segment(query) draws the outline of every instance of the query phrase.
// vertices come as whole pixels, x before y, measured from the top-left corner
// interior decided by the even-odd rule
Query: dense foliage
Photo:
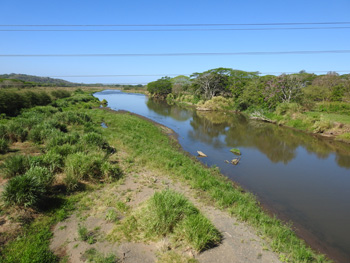
[[[38,92],[27,91],[22,93],[12,91],[4,90],[0,90],[0,112],[9,116],[15,116],[20,113],[21,109],[26,108],[30,108],[36,106],[42,106],[50,104],[52,102],[52,98],[47,93],[42,91]]]
[[[165,77],[148,84],[148,91],[152,94],[160,94],[165,96],[171,93],[170,98],[181,101],[186,101],[188,96],[192,96],[192,102],[196,103],[202,100],[204,102],[218,96],[229,98],[233,103],[232,108],[238,110],[246,110],[250,108],[263,108],[271,110],[275,110],[277,106],[282,103],[297,103],[307,108],[311,108],[318,102],[350,102],[350,74],[340,75],[334,72],[330,72],[324,75],[318,75],[301,71],[295,74],[284,74],[277,76],[271,75],[259,76],[259,72],[249,72],[227,68],[218,68],[206,71],[202,73],[194,73],[189,77],[183,76],[179,76],[172,79]]]
[[[162,77],[161,79],[148,83],[147,88],[148,92],[152,95],[156,97],[165,98],[172,90],[172,84],[169,77]]]

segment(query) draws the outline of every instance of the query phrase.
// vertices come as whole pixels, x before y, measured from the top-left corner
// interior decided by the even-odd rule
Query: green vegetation
[[[98,99],[78,89],[71,97],[65,92],[52,92],[56,99],[52,106],[38,106],[23,110],[15,117],[6,116],[0,122],[0,137],[6,144],[2,149],[2,176],[8,179],[1,194],[1,213],[10,221],[19,220],[21,226],[19,232],[10,234],[1,241],[0,262],[58,262],[58,258],[50,252],[49,247],[52,225],[66,218],[67,214],[72,210],[80,192],[71,193],[66,190],[78,190],[72,187],[68,178],[73,178],[74,183],[84,186],[93,186],[102,182],[110,182],[120,177],[121,171],[118,165],[109,161],[111,154],[116,152],[101,135],[101,129],[99,123],[93,122],[91,117],[86,112],[86,108],[97,107],[99,103]],[[19,152],[13,153],[12,147],[15,142],[26,154]],[[79,170],[78,174],[61,172]],[[72,157],[68,162],[67,156]],[[79,168],[83,168],[84,174]],[[35,154],[31,152],[35,149]]]
[[[90,109],[94,104],[97,108],[100,102],[77,89],[70,97],[58,99],[49,106],[34,107],[23,111],[16,117],[3,119],[0,124],[0,135],[11,150],[15,141],[21,145],[28,145],[35,148],[39,154],[24,157],[21,152],[17,154],[3,152],[6,156],[4,163],[7,171],[5,176],[9,177],[2,195],[2,213],[14,219],[15,208],[25,209],[28,213],[35,212],[38,216],[24,220],[18,237],[7,240],[0,250],[0,262],[58,262],[58,258],[49,251],[49,243],[52,236],[50,229],[56,223],[64,219],[74,209],[74,205],[85,193],[77,190],[93,188],[100,183],[113,181],[121,176],[121,170],[117,164],[111,161],[111,156],[115,151],[112,145],[129,153],[131,162],[138,162],[144,169],[151,168],[190,185],[202,200],[212,203],[254,226],[269,243],[272,249],[288,262],[327,262],[323,256],[316,254],[301,241],[287,225],[265,213],[253,195],[245,192],[219,173],[217,169],[207,169],[194,159],[181,152],[171,139],[162,133],[161,129],[151,123],[129,114],[116,114],[98,109]],[[128,239],[137,238],[131,234],[137,229],[148,239],[156,239],[165,235],[175,240],[178,244],[187,245],[198,251],[206,249],[220,242],[221,236],[211,223],[185,198],[180,194],[167,190],[155,194],[136,214],[130,214],[121,224],[116,211],[107,213],[108,220],[119,223],[123,226],[122,230]],[[106,257],[93,250],[85,253],[85,257],[92,262],[110,262],[112,255]],[[80,238],[95,242],[87,229],[81,226],[78,231]],[[20,122],[19,127],[28,132],[28,136],[17,136],[16,129],[7,127]],[[175,252],[165,252],[161,256],[165,261],[174,257],[174,262],[181,262]],[[119,211],[128,211],[127,207],[124,203],[117,204]],[[108,123],[108,129],[102,129],[99,124],[103,121]]]
[[[258,72],[248,72],[226,68],[218,68],[199,73],[194,73],[190,77],[180,76],[173,78],[163,78],[148,84],[148,89],[152,95],[157,93],[157,89],[162,94],[161,99],[166,97],[168,104],[177,103],[185,105],[190,104],[195,105],[198,110],[225,111],[239,111],[244,112],[253,117],[307,131],[317,133],[332,132],[333,128],[340,132],[345,132],[333,122],[340,122],[344,124],[350,124],[350,75],[339,75],[333,71],[323,75],[318,75],[301,71],[295,74],[283,74],[279,76],[268,75],[264,76],[259,76]],[[166,92],[162,93],[163,88]]]
[[[86,250],[83,255],[83,258],[87,261],[85,262],[102,263],[114,263],[118,262],[118,258],[114,255],[113,254],[105,256],[97,251],[96,249],[92,248],[87,250]]]
[[[84,241],[88,243],[89,244],[94,244],[96,241],[94,235],[95,234],[91,231],[87,231],[89,230],[84,226],[79,225],[78,228],[78,234],[81,241]]]
[[[229,150],[231,151],[231,152],[237,155],[241,155],[241,151],[237,148],[233,148]]]
[[[15,155],[8,158],[4,161],[3,166],[5,177],[6,178],[11,178],[25,173],[30,167],[30,159],[28,156],[22,155]]]
[[[289,262],[327,262],[324,256],[318,255],[309,248],[305,243],[296,236],[290,226],[284,224],[276,218],[270,216],[263,211],[255,197],[251,194],[236,186],[226,178],[221,175],[217,169],[209,169],[205,168],[194,159],[188,158],[188,156],[180,151],[169,142],[170,138],[161,133],[161,129],[146,121],[132,115],[126,114],[115,114],[105,111],[94,110],[94,116],[109,123],[108,129],[104,129],[107,135],[118,134],[118,142],[123,149],[127,149],[135,162],[141,163],[146,168],[156,169],[165,174],[170,175],[189,184],[194,190],[198,191],[198,195],[203,199],[214,203],[219,207],[225,209],[238,218],[256,227],[258,231],[266,240],[270,240],[270,245],[273,250],[279,253]],[[124,234],[128,235],[137,225],[137,221],[135,217],[131,217],[125,229]],[[133,238],[132,233],[129,238]]]
[[[159,98],[166,98],[169,93],[171,93],[172,88],[172,84],[169,77],[164,77],[160,79],[159,80],[148,83],[147,87],[147,91],[151,94],[151,96]]]
[[[0,112],[5,114],[9,116],[15,116],[19,114],[21,109],[26,108],[30,108],[35,106],[44,105],[49,105],[52,101],[51,97],[47,93],[42,91],[40,92],[34,92],[28,91],[23,93],[13,92],[15,91],[0,90]]]
[[[195,206],[186,199],[183,195],[171,190],[164,190],[160,192],[157,192],[147,201],[145,205],[121,222],[117,229],[115,234],[119,240],[123,234],[129,240],[159,240],[165,237],[174,240],[176,246],[181,245],[192,248],[199,252],[210,248],[220,243],[222,239],[221,235],[208,219],[203,216]]]
[[[153,197],[148,202],[145,208],[141,212],[138,224],[139,229],[145,233],[146,237],[152,237],[156,236],[161,237],[174,234],[176,239],[183,240],[197,251],[201,251],[214,246],[221,241],[221,235],[215,228],[208,219],[205,218],[183,195],[169,190],[155,193]]]

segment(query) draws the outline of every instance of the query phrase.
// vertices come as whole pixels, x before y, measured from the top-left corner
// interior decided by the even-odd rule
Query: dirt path
[[[50,248],[57,254],[66,257],[69,262],[86,262],[88,258],[87,251],[94,251],[100,256],[117,255],[119,262],[133,263],[162,262],[201,262],[205,263],[256,262],[280,262],[277,255],[270,251],[261,238],[255,234],[254,230],[245,224],[234,219],[225,212],[205,203],[195,196],[195,192],[188,187],[179,182],[175,182],[166,176],[157,174],[157,171],[133,171],[126,175],[122,183],[111,185],[107,185],[103,188],[89,194],[80,202],[78,211],[66,220],[56,225],[53,231],[54,235]],[[184,248],[171,248],[180,257],[181,261],[159,259],[160,255],[168,252],[171,245],[169,240],[164,239],[157,242],[135,243],[123,240],[111,241],[111,234],[117,222],[123,219],[127,211],[134,210],[155,193],[155,191],[169,188],[182,193],[208,218],[223,235],[223,242],[218,246],[198,254],[194,251]],[[82,241],[78,231],[83,225],[94,239],[91,241]],[[117,218],[110,219],[112,214],[118,214]]]

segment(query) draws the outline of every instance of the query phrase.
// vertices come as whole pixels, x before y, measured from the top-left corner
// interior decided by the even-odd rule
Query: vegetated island
[[[0,104],[12,114],[3,113],[0,122],[1,199],[0,214],[0,262],[65,262],[69,261],[110,262],[227,262],[231,260],[242,262],[328,262],[326,257],[315,252],[296,236],[291,227],[264,212],[256,198],[219,173],[219,169],[203,167],[196,159],[184,153],[169,129],[131,114],[111,111],[99,107],[101,103],[91,93],[97,90],[68,89],[30,89],[30,100],[19,91],[0,91],[12,93],[13,99],[27,99],[22,108],[10,108],[19,103]]]

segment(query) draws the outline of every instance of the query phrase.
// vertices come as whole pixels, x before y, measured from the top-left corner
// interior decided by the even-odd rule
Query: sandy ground
[[[252,228],[230,216],[226,213],[200,200],[193,190],[179,182],[175,182],[168,177],[151,171],[140,171],[127,174],[122,184],[116,185],[107,185],[103,188],[88,195],[83,202],[85,205],[66,220],[57,224],[53,230],[54,234],[50,248],[57,254],[66,257],[69,262],[86,262],[85,251],[93,248],[103,255],[113,254],[117,256],[120,262],[133,263],[162,262],[158,257],[161,252],[169,249],[168,240],[161,240],[157,242],[137,243],[122,241],[113,243],[107,238],[114,228],[116,223],[106,220],[108,211],[115,209],[112,205],[119,201],[126,202],[132,209],[136,209],[157,191],[167,188],[183,193],[206,217],[210,219],[223,236],[223,242],[218,246],[200,253],[184,248],[175,248],[175,252],[183,257],[183,263],[191,258],[203,263],[260,262],[280,262],[277,255],[269,250],[267,246]],[[79,225],[83,225],[90,231],[94,233],[95,241],[92,245],[79,239],[78,230]],[[123,215],[119,215],[118,220],[123,220]]]

